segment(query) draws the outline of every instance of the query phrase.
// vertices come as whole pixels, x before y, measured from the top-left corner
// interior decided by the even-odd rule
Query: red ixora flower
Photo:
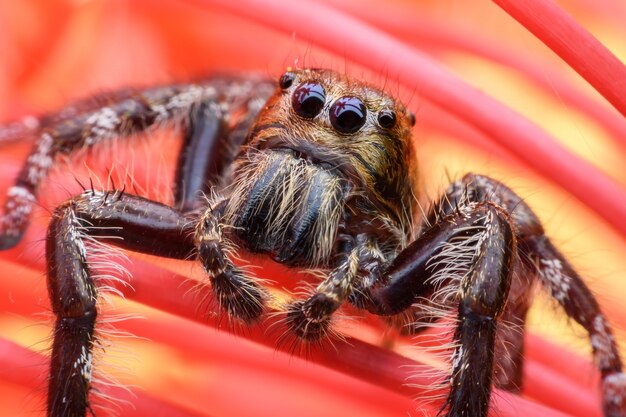
[[[434,2],[330,0],[315,2],[197,0],[44,2],[29,0],[0,4],[0,50],[5,52],[0,77],[0,115],[4,121],[59,108],[65,101],[107,89],[188,79],[214,71],[260,71],[276,77],[288,66],[330,67],[368,80],[393,92],[415,111],[418,121],[414,132],[422,164],[425,193],[434,198],[445,185],[447,172],[455,178],[469,171],[486,173],[510,184],[538,211],[552,237],[563,245],[594,290],[619,337],[626,326],[625,288],[618,276],[626,270],[626,195],[623,165],[626,146],[626,71],[623,65],[576,22],[580,22],[623,57],[625,7],[619,1],[561,1],[572,17],[548,0],[474,2],[470,8],[464,0]],[[209,290],[196,284],[203,277],[199,267],[129,253],[130,285],[119,287],[126,299],[114,297],[102,307],[110,312],[107,327],[116,328],[96,364],[127,387],[97,385],[98,391],[117,400],[98,403],[97,415],[233,416],[237,415],[362,416],[436,415],[441,403],[429,401],[421,386],[430,383],[426,370],[444,367],[433,353],[432,332],[413,339],[398,337],[376,320],[338,320],[342,338],[293,356],[291,344],[275,345],[281,324],[270,319],[253,328],[232,328],[201,299]],[[50,178],[31,228],[19,246],[0,255],[0,415],[40,415],[44,410],[47,341],[50,319],[43,270],[43,237],[52,207],[80,190],[78,182],[110,178],[152,198],[168,201],[175,153],[162,151],[175,145],[173,131],[127,147],[120,145],[65,165]],[[522,396],[497,391],[491,400],[498,416],[601,416],[597,376],[586,353],[588,344],[566,335],[571,329],[551,324],[556,313],[537,304],[530,316]],[[10,187],[32,141],[0,144],[0,191]],[[301,278],[299,274],[269,264],[258,274],[278,281],[274,293],[280,300]],[[586,88],[588,81],[610,104]]]

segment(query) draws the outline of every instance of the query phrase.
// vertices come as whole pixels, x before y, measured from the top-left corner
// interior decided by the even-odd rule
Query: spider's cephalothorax
[[[245,148],[234,163],[234,184],[223,193],[229,197],[225,210],[225,223],[235,226],[239,239],[251,251],[268,253],[278,262],[309,267],[330,266],[334,256],[339,255],[359,235],[364,235],[386,249],[386,254],[392,254],[405,245],[412,227],[414,158],[410,136],[410,116],[402,106],[378,90],[330,71],[306,70],[283,76],[281,86],[269,100],[251,128]]]
[[[325,276],[308,297],[291,301],[283,313],[289,330],[303,341],[318,341],[329,332],[332,314],[346,301],[373,314],[391,316],[393,322],[408,322],[405,331],[416,333],[452,310],[456,312],[448,396],[440,412],[448,416],[486,416],[492,385],[516,392],[522,387],[523,329],[534,282],[539,281],[572,319],[583,325],[591,338],[594,358],[601,373],[605,417],[626,416],[626,380],[611,329],[586,285],[544,234],[542,226],[530,208],[507,187],[488,177],[470,174],[453,183],[419,223],[416,214],[416,163],[410,132],[414,117],[396,99],[373,87],[328,70],[286,71],[277,84],[258,77],[218,77],[199,83],[112,92],[39,119],[37,142],[9,193],[0,222],[0,248],[11,248],[21,239],[42,182],[59,156],[172,123],[183,127],[184,137],[177,168],[172,207],[122,192],[87,190],[55,209],[46,240],[47,275],[51,305],[56,318],[52,350],[47,409],[50,417],[84,416],[90,408],[91,375],[100,284],[94,260],[101,253],[100,240],[114,237],[111,243],[135,251],[181,259],[197,258],[206,272],[219,307],[234,319],[246,324],[257,322],[266,311],[270,296],[258,280],[232,262],[233,252],[240,248],[265,255],[285,265],[319,269]]]

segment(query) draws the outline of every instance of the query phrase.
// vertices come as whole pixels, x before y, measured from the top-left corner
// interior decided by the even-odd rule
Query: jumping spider
[[[56,208],[45,239],[49,297],[56,319],[50,369],[47,411],[49,417],[84,416],[90,407],[91,361],[97,312],[98,289],[94,282],[89,243],[116,235],[115,244],[127,249],[170,258],[199,260],[207,274],[220,307],[232,318],[248,325],[262,319],[270,296],[257,280],[233,264],[229,254],[239,247],[289,266],[326,270],[326,277],[306,299],[292,301],[285,310],[286,323],[295,336],[310,343],[327,335],[333,313],[345,302],[376,315],[409,317],[408,332],[417,333],[446,312],[457,309],[448,396],[442,409],[442,415],[486,417],[492,385],[516,392],[522,385],[523,326],[531,300],[531,284],[538,279],[567,314],[587,330],[602,378],[604,415],[626,416],[626,379],[611,330],[590,290],[546,236],[534,212],[511,189],[488,177],[470,174],[453,183],[425,216],[418,215],[416,161],[410,133],[415,117],[398,101],[376,88],[325,69],[287,70],[275,84],[263,78],[217,77],[202,82],[109,93],[41,118],[37,142],[9,193],[1,225],[0,248],[16,246],[26,228],[40,188],[54,162],[65,154],[176,122],[184,128],[184,141],[177,163],[173,207],[117,190],[105,191],[87,190]]]

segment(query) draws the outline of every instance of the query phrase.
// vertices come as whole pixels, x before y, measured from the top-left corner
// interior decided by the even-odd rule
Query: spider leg
[[[522,372],[524,349],[524,329],[527,313],[532,299],[531,294],[535,279],[533,271],[515,261],[507,303],[498,322],[496,336],[493,383],[495,387],[516,393],[520,392],[523,384]],[[428,291],[424,292],[411,308],[400,315],[389,318],[390,325],[397,327],[401,334],[415,335],[434,326],[436,322],[447,316],[453,306],[455,299],[449,293],[432,288]]]
[[[40,119],[34,116],[24,116],[21,120],[4,125],[0,127],[0,146],[13,143],[22,142],[25,140],[32,140],[39,132],[41,124]]]
[[[331,271],[327,277],[318,286],[315,292],[305,300],[298,300],[291,303],[287,309],[287,324],[293,333],[301,339],[310,342],[318,341],[328,334],[332,314],[339,308],[352,292],[354,283],[357,277],[359,265],[359,252],[361,248],[358,244],[342,255],[337,267]]]
[[[21,120],[0,126],[0,146],[6,143],[10,143],[27,140],[34,140],[36,136],[40,134],[42,130],[60,123],[64,121],[78,116],[89,111],[93,111],[105,106],[110,103],[128,98],[137,92],[132,89],[127,89],[101,93],[92,96],[87,99],[76,100],[66,105],[63,109],[59,111],[41,115],[30,115],[24,116]]]
[[[123,138],[168,124],[186,125],[197,109],[224,105],[224,113],[230,110],[230,105],[239,103],[242,99],[250,101],[250,95],[261,92],[261,99],[268,96],[269,85],[267,81],[257,80],[247,81],[226,80],[210,80],[195,84],[185,84],[148,88],[141,90],[122,90],[99,95],[95,101],[100,105],[92,104],[87,100],[80,101],[67,110],[45,116],[41,120],[41,127],[33,149],[24,164],[13,187],[8,190],[3,214],[0,218],[0,249],[9,249],[19,242],[28,225],[31,213],[41,186],[58,157],[71,154],[82,149],[88,149],[99,143],[109,142],[117,138]],[[179,167],[177,171],[178,183],[190,183],[184,187],[177,185],[177,195],[187,195],[178,199],[183,206],[189,206],[185,199],[198,198],[196,191],[199,186],[191,181],[189,177],[198,173],[198,169],[185,170]],[[213,143],[212,147],[193,150],[210,152],[205,165],[209,166],[221,157],[220,153],[210,156],[217,148]],[[183,166],[191,158],[185,158],[178,166]],[[237,121],[232,121],[232,129],[238,126]],[[203,128],[186,130],[203,132]],[[186,144],[198,142],[190,139]],[[200,138],[207,136],[200,133]],[[207,189],[203,185],[200,190]]]
[[[433,219],[440,215],[452,212],[463,200],[476,201],[492,201],[504,208],[511,216],[516,232],[520,256],[507,307],[504,312],[503,323],[511,323],[515,326],[523,326],[530,303],[532,285],[537,278],[570,317],[580,324],[589,334],[596,366],[600,370],[602,381],[604,415],[609,416],[626,416],[626,376],[623,372],[619,351],[610,326],[593,295],[580,276],[544,234],[544,230],[539,220],[529,207],[511,190],[499,182],[487,177],[472,174],[468,174],[463,179],[452,184],[444,197],[428,216]],[[523,356],[523,333],[505,324],[499,331],[499,351],[505,355],[498,356],[502,373],[495,378],[500,388],[521,388],[521,375]]]
[[[367,295],[364,291],[372,285],[379,275],[384,258],[374,241],[361,233],[354,238],[347,238],[343,245],[343,253],[336,266],[318,286],[315,292],[305,300],[298,300],[291,303],[287,309],[287,323],[293,333],[301,339],[310,342],[317,341],[328,334],[332,314],[347,300],[359,308],[363,308],[367,299]]]
[[[226,147],[222,146],[226,133],[221,108],[216,102],[201,104],[189,121],[186,127],[181,151],[179,155],[176,171],[174,196],[175,206],[185,213],[191,211],[198,206],[200,193],[208,191],[208,185],[215,182],[216,178],[224,168],[225,158],[222,154],[226,153]]]
[[[210,209],[199,219],[184,215],[174,208],[139,197],[116,191],[100,192],[89,190],[59,206],[55,211],[47,233],[46,250],[49,295],[56,321],[54,330],[48,396],[48,417],[84,416],[89,407],[88,394],[91,387],[91,375],[93,350],[97,339],[95,335],[99,283],[92,266],[94,254],[103,252],[98,246],[102,238],[119,247],[153,255],[187,260],[195,254],[209,274],[218,302],[232,317],[251,324],[261,316],[267,295],[260,285],[243,274],[227,257],[229,249],[223,241],[218,215]]]
[[[203,102],[192,113],[185,127],[183,142],[176,169],[175,179],[174,206],[187,213],[205,204],[201,196],[208,194],[212,187],[226,185],[228,176],[228,170],[248,135],[249,130],[257,115],[273,90],[273,84],[259,80],[246,84],[240,84],[218,101]]]
[[[100,239],[107,238],[119,246],[146,253],[184,259],[194,252],[193,230],[188,219],[169,207],[137,197],[115,192],[104,193],[89,191],[68,201],[56,209],[49,226],[46,241],[47,272],[49,297],[56,320],[54,328],[47,405],[47,416],[52,417],[84,416],[89,405],[88,394],[91,388],[92,362],[93,349],[97,341],[95,334],[98,293],[98,281],[90,262],[94,262],[94,254],[102,250],[97,246]]]
[[[528,237],[543,232],[540,221],[529,207],[511,190],[499,182],[487,177],[468,173],[464,178],[451,184],[440,200],[428,213],[428,222],[437,222],[439,218],[453,213],[459,205],[469,203],[493,202],[506,210],[510,215],[516,234],[520,257],[515,260],[508,300],[498,325],[495,352],[494,386],[513,392],[520,392],[523,384],[522,376],[524,345],[524,331],[526,316],[532,300],[532,293],[536,279],[535,266],[529,265],[525,251],[521,247]]]
[[[459,207],[456,212],[444,217],[431,227],[399,254],[387,269],[380,281],[369,289],[369,312],[380,315],[395,315],[409,308],[417,297],[453,289],[448,296],[458,299],[457,325],[452,339],[456,347],[453,355],[449,394],[444,406],[447,416],[474,416],[483,417],[487,415],[493,373],[494,351],[496,340],[496,325],[504,309],[510,285],[512,268],[516,253],[516,240],[508,214],[498,206],[490,203],[472,203]]]
[[[626,376],[623,372],[618,347],[609,324],[602,312],[597,301],[582,279],[544,234],[529,238],[524,244],[524,248],[535,263],[540,281],[544,286],[563,308],[568,316],[572,318],[588,332],[596,365],[601,374],[603,397],[603,410],[606,417],[626,416]]]
[[[523,385],[524,332],[527,314],[531,304],[535,280],[535,273],[516,259],[507,304],[498,323],[495,350],[495,361],[494,386],[515,393],[520,393]],[[522,250],[518,247],[518,253]]]
[[[270,297],[265,290],[252,278],[243,273],[243,271],[235,266],[228,257],[230,247],[224,240],[222,232],[222,225],[218,217],[212,209],[208,209],[203,215],[195,231],[195,240],[198,252],[198,256],[205,270],[209,275],[215,297],[221,308],[228,313],[229,317],[235,318],[246,324],[251,324],[259,320],[264,310],[265,301]]]
[[[348,301],[356,307],[362,309],[366,308],[368,301],[369,288],[376,284],[380,280],[384,265],[386,260],[384,255],[374,240],[366,239],[362,239],[360,235],[356,237],[361,240],[358,252],[359,259],[358,262],[358,273],[351,292],[348,297]]]

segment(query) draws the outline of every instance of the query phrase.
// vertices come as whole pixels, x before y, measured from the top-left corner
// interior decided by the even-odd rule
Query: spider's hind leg
[[[152,87],[143,89],[114,91],[76,102],[65,109],[42,117],[38,128],[32,132],[38,136],[31,152],[24,163],[13,186],[8,191],[3,212],[0,216],[0,250],[9,249],[18,244],[30,221],[30,217],[41,187],[60,156],[67,156],[101,143],[108,143],[167,125],[185,127],[185,138],[176,173],[176,207],[183,211],[188,211],[199,206],[201,193],[207,191],[226,170],[244,139],[247,129],[271,92],[273,83],[260,78],[216,78],[194,83]],[[0,138],[3,131],[0,126]]]
[[[461,180],[451,185],[446,194],[431,212],[431,219],[453,212],[462,201],[492,201],[506,209],[511,215],[519,246],[518,273],[513,283],[513,288],[520,288],[516,299],[510,300],[505,313],[510,315],[510,319],[522,326],[530,301],[532,283],[538,280],[561,306],[567,315],[581,325],[589,335],[596,365],[600,372],[602,381],[604,415],[608,417],[626,416],[626,376],[623,372],[619,351],[610,326],[592,293],[579,275],[547,237],[539,220],[530,208],[512,191],[502,184],[490,178],[469,173]],[[501,332],[501,351],[507,354],[502,363],[503,374],[496,378],[502,388],[520,386],[521,378],[523,343],[523,334],[515,329],[507,329],[505,325]]]
[[[588,333],[596,366],[600,372],[602,381],[603,403],[604,416],[609,417],[626,417],[626,374],[624,374],[617,344],[610,326],[593,294],[573,268],[545,235],[538,235],[530,238],[524,245],[529,257],[535,265],[537,273],[542,284],[563,308],[567,315],[581,325]]]

